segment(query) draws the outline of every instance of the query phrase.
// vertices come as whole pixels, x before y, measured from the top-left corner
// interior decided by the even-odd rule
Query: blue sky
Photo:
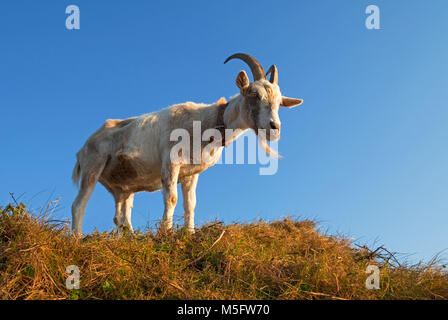
[[[36,210],[49,199],[61,198],[55,217],[70,218],[70,205],[78,192],[70,180],[76,154],[87,138],[109,118],[124,118],[151,112],[182,101],[210,102],[239,93],[234,81],[239,70],[248,68],[241,62],[222,63],[228,56],[236,52],[246,52],[255,56],[265,68],[274,63],[279,67],[279,85],[285,95],[305,99],[299,108],[279,111],[283,127],[279,150],[282,156],[276,176],[259,176],[259,165],[219,165],[200,175],[196,216],[197,225],[219,218],[226,222],[249,222],[261,218],[269,220],[290,216],[316,219],[322,229],[356,238],[361,243],[372,243],[375,239],[392,250],[412,254],[411,260],[428,259],[448,246],[448,113],[447,102],[448,43],[448,3],[442,0],[386,1],[212,1],[78,1],[2,1],[0,5],[0,89],[1,127],[0,205],[11,201],[9,191]],[[84,232],[113,228],[114,202],[102,186],[98,185],[88,205],[84,221]],[[137,194],[132,219],[134,227],[151,226],[161,218],[163,209],[161,192]],[[65,29],[65,7],[71,4],[79,5],[81,13],[81,30]],[[365,8],[371,4],[379,6],[381,13],[381,30],[367,30]],[[184,209],[178,204],[174,217],[181,217]]]

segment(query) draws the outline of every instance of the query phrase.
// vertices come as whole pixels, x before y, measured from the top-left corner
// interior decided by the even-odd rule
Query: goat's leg
[[[184,178],[181,185],[182,189],[184,210],[185,212],[184,219],[184,223],[186,230],[190,233],[194,233],[194,212],[196,204],[196,188],[199,174],[196,174],[191,176]]]
[[[105,166],[105,162],[90,166],[88,166],[86,171],[82,173],[82,177],[80,189],[78,194],[75,200],[72,205],[72,232],[74,235],[81,236],[82,234],[82,223],[87,204],[97,182]]]
[[[173,215],[175,207],[177,203],[177,189],[178,177],[180,168],[179,166],[168,162],[162,168],[162,182],[163,190],[164,208],[164,212],[161,225],[161,229],[165,231],[171,229],[173,224]]]
[[[118,232],[122,231],[125,226],[133,233],[133,229],[131,223],[131,211],[133,204],[134,194],[130,193],[115,193],[114,196],[116,204],[116,209],[115,216],[113,220],[117,228]]]
[[[115,215],[113,219],[113,221],[117,228],[118,232],[121,232],[122,223],[123,219],[123,209],[125,197],[122,193],[116,192],[114,193],[113,193],[115,201]]]
[[[123,209],[123,215],[122,217],[123,225],[126,227],[133,233],[133,228],[131,222],[131,214],[133,206],[134,196],[134,195],[132,192],[126,199],[123,204],[122,211]]]

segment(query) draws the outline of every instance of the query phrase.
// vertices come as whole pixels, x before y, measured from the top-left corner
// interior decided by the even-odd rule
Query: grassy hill
[[[167,235],[155,235],[150,232],[119,237],[113,233],[93,233],[82,239],[76,239],[70,236],[67,223],[52,220],[46,212],[39,216],[31,215],[22,203],[0,208],[0,299],[448,299],[448,275],[443,266],[435,262],[425,265],[403,265],[382,247],[373,250],[363,247],[358,249],[345,238],[329,236],[318,231],[312,221],[293,221],[289,219],[270,223],[260,221],[256,223],[224,225],[218,222],[201,227],[194,235],[185,234],[181,229]],[[380,268],[380,290],[367,290],[365,284],[367,278],[366,267],[373,264]],[[67,276],[66,267],[70,265],[77,265],[80,270],[80,289],[68,290],[65,285]]]

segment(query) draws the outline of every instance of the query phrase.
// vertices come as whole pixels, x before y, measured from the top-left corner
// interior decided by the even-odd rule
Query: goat
[[[116,207],[115,216],[113,220],[119,231],[128,228],[132,233],[131,212],[135,193],[143,191],[153,192],[162,189],[164,205],[164,211],[160,229],[166,231],[172,228],[174,211],[177,201],[177,183],[181,184],[185,214],[184,219],[185,227],[190,233],[194,232],[194,212],[196,204],[196,188],[199,174],[213,165],[218,161],[224,147],[228,145],[246,130],[251,129],[258,135],[260,130],[267,130],[266,139],[272,141],[279,139],[281,125],[278,113],[279,106],[290,108],[301,104],[304,100],[285,97],[281,94],[278,84],[278,71],[276,66],[272,65],[266,74],[260,64],[249,54],[237,53],[226,59],[225,63],[232,59],[242,59],[250,68],[255,81],[250,82],[245,70],[240,71],[236,79],[236,85],[241,91],[227,103],[224,98],[213,104],[201,104],[190,102],[174,105],[159,111],[123,120],[110,119],[88,139],[77,155],[77,160],[72,177],[75,185],[80,185],[80,190],[72,205],[72,231],[74,235],[82,235],[82,222],[87,203],[98,181],[114,196]],[[210,153],[211,159],[192,164],[188,162],[177,162],[172,160],[171,150],[175,144],[169,136],[173,130],[181,128],[191,132],[195,121],[200,121],[201,130],[212,129],[234,129],[233,134],[227,135],[220,141],[215,141]],[[266,78],[270,72],[270,81]],[[201,151],[205,147],[201,143]]]

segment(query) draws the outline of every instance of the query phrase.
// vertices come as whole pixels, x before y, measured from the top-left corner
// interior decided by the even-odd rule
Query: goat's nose
[[[280,125],[279,123],[274,121],[270,121],[270,127],[275,130],[279,130],[280,129]]]

